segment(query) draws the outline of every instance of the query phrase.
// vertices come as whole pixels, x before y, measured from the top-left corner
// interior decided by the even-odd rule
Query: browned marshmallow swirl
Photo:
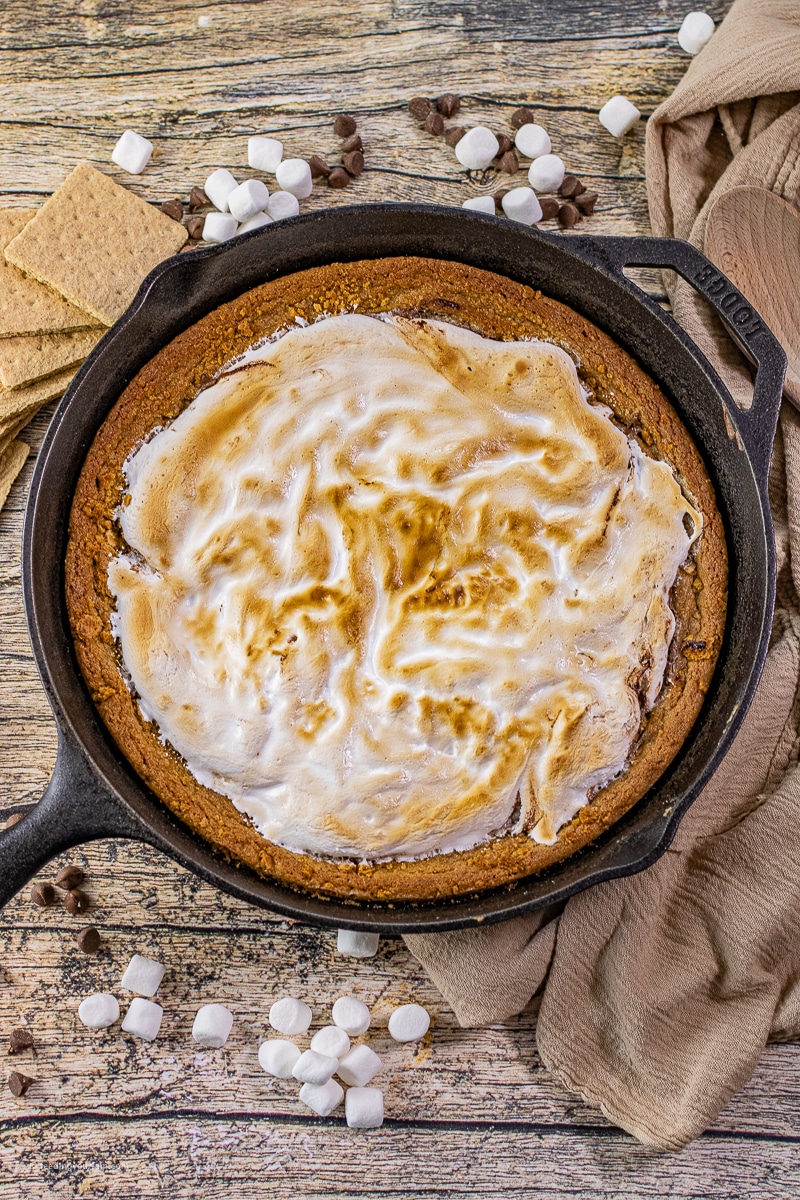
[[[411,858],[473,847],[512,827],[549,844],[594,792],[624,769],[646,711],[662,687],[674,622],[668,594],[702,522],[666,464],[652,460],[613,423],[607,410],[588,403],[569,355],[549,343],[491,341],[463,328],[433,321],[342,315],[321,320],[252,350],[126,462],[127,494],[118,518],[130,550],[111,561],[108,581],[117,603],[114,627],[142,711],[200,782],[229,797],[265,838],[295,851],[370,859]]]

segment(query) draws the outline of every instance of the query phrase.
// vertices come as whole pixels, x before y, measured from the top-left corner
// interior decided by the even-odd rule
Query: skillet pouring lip
[[[675,267],[713,297],[714,280],[702,274],[710,265],[696,250],[668,239],[595,237],[546,234],[502,219],[440,206],[384,204],[329,209],[278,222],[225,244],[177,256],[159,265],[145,280],[129,309],[103,338],[79,372],[54,415],[36,464],[26,513],[23,540],[23,587],[26,616],[35,658],[59,728],[60,754],[50,802],[61,823],[59,849],[94,836],[137,837],[154,845],[209,882],[246,901],[310,923],[387,932],[436,931],[501,920],[561,903],[586,887],[645,869],[667,849],[681,818],[724,757],[750,703],[766,656],[774,599],[774,546],[766,485],[769,449],[780,400],[783,354],[768,330],[753,334],[742,322],[741,339],[758,360],[757,399],[772,406],[755,420],[739,412],[716,373],[684,331],[622,272],[626,264]],[[463,262],[523,282],[576,309],[625,348],[658,383],[687,426],[709,470],[726,529],[730,568],[728,619],[720,658],[705,704],[677,757],[646,795],[602,836],[564,862],[498,891],[416,903],[349,902],[292,890],[228,861],[176,819],[129,766],[99,718],[76,661],[64,596],[64,558],[71,499],[88,449],[103,420],[136,372],[176,335],[221,304],[268,280],[321,264],[409,255]],[[24,821],[18,826],[20,847],[26,846]]]

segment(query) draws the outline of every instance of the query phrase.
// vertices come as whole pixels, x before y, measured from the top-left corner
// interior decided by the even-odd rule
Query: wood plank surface
[[[37,1080],[23,1099],[0,1092],[0,1200],[78,1196],[208,1198],[384,1196],[455,1197],[796,1197],[800,1192],[800,1050],[794,1045],[768,1047],[753,1078],[704,1137],[679,1155],[661,1156],[637,1144],[552,1078],[537,1059],[532,1011],[487,1031],[463,1031],[399,939],[384,939],[378,958],[360,963],[337,955],[334,935],[265,913],[216,891],[158,853],[138,844],[102,840],[71,855],[86,867],[93,909],[78,919],[57,908],[39,911],[22,893],[0,915],[0,1037],[19,1024],[33,1029],[37,1051],[7,1061]],[[43,201],[73,165],[85,157],[152,202],[183,195],[218,165],[246,178],[246,137],[265,132],[283,139],[287,155],[338,154],[331,118],[341,110],[356,114],[367,151],[367,171],[346,193],[317,187],[304,209],[388,199],[459,203],[508,182],[494,172],[466,174],[443,142],[422,133],[404,110],[410,96],[453,90],[464,96],[463,120],[503,129],[517,104],[531,103],[569,165],[601,194],[596,216],[581,232],[647,232],[643,125],[619,144],[601,131],[595,113],[608,96],[621,90],[648,114],[675,86],[688,64],[674,38],[687,5],[668,0],[552,3],[493,0],[391,0],[157,5],[154,1],[82,0],[74,4],[5,0],[0,15],[0,204],[19,207]],[[364,1135],[345,1128],[340,1114],[322,1121],[298,1103],[295,1085],[265,1076],[256,1060],[272,998],[293,991],[310,1001],[318,1028],[336,996],[350,990],[375,1006],[374,1028],[366,1038],[384,1058],[387,1123]],[[21,597],[19,554],[25,495],[52,405],[29,427],[34,451],[0,518],[0,818],[27,808],[42,793],[55,760],[56,734],[27,640]],[[81,998],[95,990],[114,990],[131,953],[147,953],[165,962],[163,1033],[152,1045],[112,1031],[87,1031],[74,1016]],[[228,1003],[237,1018],[228,1046],[202,1052],[189,1036],[196,1007],[211,1000]],[[392,1004],[417,999],[433,1012],[433,1027],[421,1046],[396,1046],[385,1031]],[[129,125],[155,141],[154,161],[135,180],[111,168],[109,152]],[[105,941],[98,957],[80,955],[75,932],[92,922]],[[653,295],[663,296],[656,272],[641,272],[637,278]],[[721,0],[707,8],[719,20],[729,5]],[[63,857],[40,876],[51,878]]]

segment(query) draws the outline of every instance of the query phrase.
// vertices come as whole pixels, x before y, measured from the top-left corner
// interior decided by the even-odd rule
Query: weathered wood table
[[[37,1079],[24,1099],[0,1090],[0,1197],[222,1198],[359,1196],[796,1197],[800,1192],[800,1046],[771,1046],[752,1080],[705,1136],[680,1155],[661,1156],[642,1147],[551,1079],[537,1060],[530,1014],[482,1032],[463,1031],[398,939],[386,939],[377,958],[362,964],[335,954],[335,935],[270,916],[216,892],[156,853],[136,844],[99,842],[71,856],[85,866],[104,950],[94,959],[78,952],[74,936],[90,919],[33,907],[25,891],[0,915],[0,1038],[22,1023],[33,1029],[37,1054],[6,1060]],[[619,145],[600,128],[595,115],[606,98],[621,90],[648,115],[676,84],[688,64],[674,36],[688,3],[671,0],[547,3],[537,0],[272,0],[266,3],[93,0],[5,0],[0,11],[0,189],[5,206],[39,204],[83,157],[108,170],[112,144],[130,126],[155,140],[155,155],[143,178],[123,181],[151,201],[184,195],[215,167],[245,168],[247,136],[272,132],[285,142],[287,155],[336,154],[331,116],[345,109],[357,115],[367,151],[367,172],[345,194],[318,187],[305,208],[377,199],[460,201],[503,182],[470,183],[443,142],[420,132],[405,110],[410,96],[452,90],[464,96],[464,120],[504,128],[519,103],[532,103],[570,167],[601,194],[597,213],[582,231],[635,233],[647,231],[642,125]],[[256,1059],[272,997],[290,991],[308,997],[320,1015],[339,993],[352,989],[376,1007],[375,1047],[385,1054],[386,1125],[370,1135],[349,1131],[340,1117],[320,1120],[299,1104],[294,1085],[265,1076]],[[55,758],[55,730],[31,655],[22,612],[19,560],[22,519],[31,461],[0,518],[0,808],[4,818],[33,804],[45,786]],[[130,955],[137,950],[166,962],[163,1033],[152,1045],[113,1032],[88,1032],[75,1019],[78,1002],[93,990],[113,990]],[[414,998],[434,1012],[433,1030],[421,1047],[391,1047],[384,1020],[393,1003]],[[189,1035],[195,1009],[211,999],[230,1005],[236,1017],[232,1038],[222,1051],[200,1051]],[[35,451],[50,410],[30,430]],[[708,9],[719,20],[728,4],[716,0]],[[660,281],[653,273],[642,280],[656,294]]]

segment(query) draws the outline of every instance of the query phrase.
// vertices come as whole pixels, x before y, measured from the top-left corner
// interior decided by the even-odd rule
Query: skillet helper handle
[[[592,238],[591,258],[595,265],[600,257],[608,270],[640,293],[640,289],[622,274],[625,266],[647,266],[673,269],[712,305],[733,339],[748,359],[757,366],[751,409],[744,410],[732,403],[725,415],[742,440],[758,477],[766,481],[770,463],[786,368],[786,355],[777,339],[753,307],[724,274],[690,243],[678,239],[649,237],[612,237]],[[570,239],[570,245],[579,250],[580,237]]]
[[[91,770],[81,752],[76,749],[70,738],[59,731],[58,757],[52,777],[41,799],[22,819],[0,833],[0,907],[4,906],[29,880],[57,854],[84,842],[103,837],[118,837],[146,839],[146,832],[112,798]]]

